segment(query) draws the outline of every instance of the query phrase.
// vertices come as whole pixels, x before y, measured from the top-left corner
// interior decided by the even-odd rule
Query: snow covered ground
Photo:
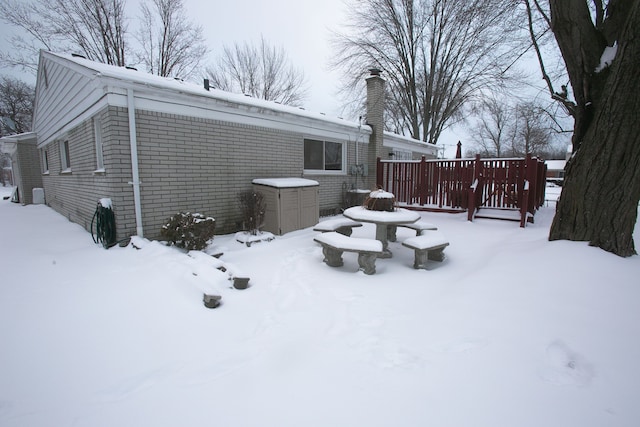
[[[466,221],[465,215],[423,213],[421,219],[437,225],[450,241],[445,260],[428,271],[411,269],[413,253],[399,243],[413,233],[399,228],[397,242],[390,245],[394,258],[376,260],[377,273],[371,277],[357,271],[357,254],[344,254],[345,267],[331,268],[322,263],[321,247],[312,241],[315,234],[310,228],[247,247],[230,236],[216,236],[214,245],[225,253],[220,259],[251,276],[249,289],[238,290],[202,256],[196,258],[154,242],[138,241],[142,249],[116,247],[105,251],[88,233],[44,205],[23,207],[0,199],[1,272],[0,279],[0,426],[19,426],[506,426],[640,426],[640,257],[620,258],[582,243],[546,241],[554,207],[542,208],[533,224],[522,230],[516,223],[492,220]],[[224,304],[213,310],[203,307],[202,291],[219,292]],[[374,237],[374,225],[368,224],[354,230],[355,237]]]

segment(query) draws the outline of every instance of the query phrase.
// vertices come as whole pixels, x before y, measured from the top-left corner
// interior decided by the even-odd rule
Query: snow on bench
[[[314,231],[327,232],[337,232],[346,236],[351,236],[352,232],[352,228],[356,227],[360,227],[363,225],[356,221],[344,217],[340,218],[332,219],[320,222],[313,228]]]
[[[427,260],[442,262],[444,259],[444,248],[450,244],[445,237],[440,233],[436,231],[430,231],[426,233],[415,237],[409,238],[402,242],[402,245],[415,250],[414,268],[419,269],[427,269]]]
[[[396,233],[397,227],[403,227],[415,230],[416,232],[416,236],[420,236],[423,231],[432,230],[437,230],[437,226],[433,224],[422,221],[418,221],[413,223],[408,224],[394,225],[389,225],[387,228],[387,240],[394,242],[397,240]]]
[[[361,238],[354,238],[335,232],[328,232],[316,236],[314,240],[322,245],[324,257],[323,261],[328,265],[334,267],[338,267],[343,265],[342,252],[354,252],[358,253],[358,262],[360,269],[366,274],[371,275],[375,273],[375,261],[378,255],[382,254],[383,249],[382,242],[377,240]]]

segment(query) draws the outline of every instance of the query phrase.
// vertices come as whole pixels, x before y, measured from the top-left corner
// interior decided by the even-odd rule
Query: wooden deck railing
[[[521,226],[527,221],[531,221],[535,212],[544,202],[544,198],[546,167],[543,161],[533,157],[500,159],[482,159],[478,156],[474,159],[428,160],[424,159],[412,161],[378,160],[377,169],[377,186],[394,194],[397,202],[407,207],[426,210],[445,210],[451,212],[459,212],[468,211],[468,219],[472,221],[478,209],[488,208],[519,211]]]

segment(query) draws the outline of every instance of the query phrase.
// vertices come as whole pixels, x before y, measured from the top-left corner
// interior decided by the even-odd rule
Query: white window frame
[[[346,175],[347,153],[347,144],[343,141],[338,141],[330,139],[308,136],[303,139],[303,169],[304,173],[308,175]],[[307,140],[319,141],[323,143],[323,154],[324,152],[324,145],[326,142],[340,144],[341,146],[341,168],[338,170],[312,169],[308,169],[304,168],[304,145]],[[323,165],[325,165],[325,161],[323,157]]]
[[[95,172],[98,173],[105,172],[104,164],[103,147],[102,132],[101,121],[99,117],[94,117],[93,121],[94,129],[95,146],[96,154],[96,168]]]
[[[63,139],[65,140],[60,141],[59,147],[60,151],[61,169],[61,173],[71,173],[70,154],[70,150],[69,143],[68,139]]]

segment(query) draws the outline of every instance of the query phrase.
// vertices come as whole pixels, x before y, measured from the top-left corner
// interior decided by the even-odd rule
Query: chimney
[[[366,110],[367,123],[371,126],[373,131],[370,139],[367,160],[366,160],[370,172],[368,177],[373,178],[371,187],[375,187],[375,175],[376,161],[378,157],[386,160],[389,156],[389,150],[383,147],[384,123],[385,93],[385,81],[381,76],[382,71],[376,67],[369,69],[370,75],[366,80],[367,91]]]

